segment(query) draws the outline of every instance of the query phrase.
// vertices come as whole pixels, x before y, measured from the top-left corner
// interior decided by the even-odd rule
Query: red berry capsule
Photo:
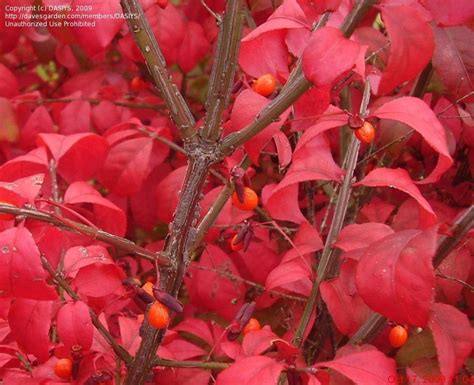
[[[404,326],[400,325],[397,325],[390,330],[389,337],[389,341],[391,346],[395,348],[398,348],[402,346],[406,343],[408,336],[407,330]]]
[[[263,96],[270,96],[274,92],[276,88],[277,82],[276,78],[271,74],[265,74],[254,81],[252,87],[254,91]]]
[[[367,121],[365,121],[363,125],[359,128],[355,130],[355,134],[357,138],[358,139],[363,142],[369,144],[374,140],[375,136],[375,129],[371,123]]]

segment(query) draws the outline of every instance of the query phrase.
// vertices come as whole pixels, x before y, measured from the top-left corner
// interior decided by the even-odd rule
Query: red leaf
[[[429,203],[428,203],[410,177],[407,171],[404,169],[399,168],[395,169],[381,168],[375,168],[360,181],[352,185],[355,186],[360,186],[360,185],[372,187],[386,187],[395,188],[408,194],[416,200],[422,208],[423,207],[428,212],[435,216],[435,214]]]
[[[281,261],[286,262],[298,258],[302,258],[303,255],[306,255],[322,249],[324,245],[318,232],[309,222],[303,222],[300,226],[296,235],[293,240],[293,244],[297,247],[292,247],[285,255]]]
[[[227,319],[233,319],[236,313],[243,303],[245,288],[243,283],[236,281],[232,281],[218,273],[220,271],[224,271],[238,277],[240,276],[235,266],[229,256],[216,246],[209,244],[201,257],[198,265],[206,269],[218,270],[216,272],[206,270],[192,269],[192,277],[186,279],[186,284],[188,288],[192,303],[202,309],[213,311]]]
[[[184,166],[174,170],[165,177],[160,182],[156,187],[155,195],[158,217],[163,222],[167,223],[172,222],[173,214],[177,205],[179,197],[177,193],[181,190],[183,181],[186,174],[186,167]]]
[[[177,368],[168,368],[162,372],[158,374],[160,383],[161,382],[168,385],[208,385],[211,376],[211,372],[206,370],[197,369]]]
[[[474,3],[470,0],[420,0],[420,3],[428,9],[429,9],[435,20],[445,26],[451,26],[463,24],[467,22],[474,17]]]
[[[273,341],[279,338],[271,329],[270,326],[266,325],[261,329],[257,331],[252,332],[245,335],[242,342],[242,353],[246,356],[253,356],[260,355],[271,347],[272,347]]]
[[[351,259],[346,259],[342,264],[339,275],[337,278],[322,282],[320,288],[322,297],[327,306],[333,320],[338,330],[344,335],[349,336],[355,333],[364,322],[370,314],[370,310],[357,292],[355,282],[355,273],[358,262]]]
[[[74,277],[79,269],[94,263],[112,264],[114,263],[112,258],[108,252],[103,246],[93,245],[88,247],[78,246],[72,247],[67,250],[64,256],[64,270],[69,276]]]
[[[130,354],[135,355],[139,347],[141,340],[140,333],[140,329],[141,323],[137,320],[120,316],[118,320],[122,345],[125,347]]]
[[[396,368],[395,361],[374,348],[366,345],[359,348],[351,348],[352,352],[348,349],[348,353],[333,360],[316,364],[316,368],[324,367],[328,367],[339,372],[350,379],[357,385],[375,385],[388,384],[391,378],[396,378]],[[337,353],[340,355],[342,349]],[[360,351],[355,350],[360,349]]]
[[[337,78],[349,70],[354,66],[359,55],[360,49],[359,44],[344,37],[341,31],[333,27],[323,27],[313,33],[303,55],[303,68],[305,76],[308,79],[314,84],[318,86],[322,86],[330,84]]]
[[[425,327],[428,321],[430,309],[434,299],[435,274],[432,264],[432,259],[436,250],[436,227],[425,231],[409,230],[399,232],[388,236],[369,246],[357,265],[356,283],[359,294],[371,309],[398,323]]]
[[[464,26],[459,27],[443,28],[436,27],[434,30],[436,45],[432,60],[433,66],[443,82],[455,98],[463,97],[474,90],[474,51],[471,43],[474,38],[474,31]],[[465,16],[464,9],[456,7],[451,9],[459,9]],[[472,96],[465,100],[472,101]],[[474,3],[468,0],[472,6]]]
[[[292,131],[297,131],[304,130],[316,123],[319,117],[328,109],[330,101],[330,86],[324,87],[313,87],[302,95],[294,104],[294,118],[291,122]]]
[[[81,346],[83,350],[87,350],[92,346],[93,329],[88,307],[83,301],[76,301],[78,302],[64,304],[59,311],[57,317],[57,328],[58,334],[65,347],[69,350],[75,345]]]
[[[113,192],[119,195],[130,195],[135,193],[140,190],[143,182],[157,163],[154,160],[153,153],[154,141],[150,138],[134,138],[119,143],[113,146],[110,150],[100,174],[100,181]]]
[[[391,42],[388,62],[381,79],[377,90],[377,94],[385,94],[391,91],[398,85],[405,81],[414,79],[417,75],[429,62],[433,53],[434,47],[434,42],[432,30],[427,22],[415,8],[403,5],[389,6],[385,5],[380,7],[382,12],[382,17],[386,27]]]
[[[107,154],[108,149],[108,145],[104,138],[98,135],[90,133],[84,134],[76,134],[67,136],[56,134],[39,134],[40,142],[48,148],[56,162],[58,173],[69,183],[80,180],[86,180],[94,176],[103,163]]]
[[[59,121],[59,125],[61,134],[66,135],[76,134],[80,133],[89,132],[91,127],[91,106],[89,102],[83,101],[72,101],[61,111]]]
[[[437,165],[430,175],[416,183],[423,184],[432,183],[436,182],[445,171],[452,165],[453,161],[450,156],[447,144],[445,130],[431,109],[422,100],[412,97],[401,97],[389,101],[374,111],[372,111],[372,115],[379,117],[377,118],[395,120],[406,124],[410,126],[423,136],[423,137],[433,149],[439,153],[439,159]]]
[[[113,293],[117,290],[122,288],[122,281],[125,277],[124,273],[114,264],[104,264],[94,263],[79,269],[74,280],[74,284],[80,294],[91,297],[102,297]]]
[[[205,356],[207,353],[207,351],[200,347],[188,341],[179,338],[172,341],[165,345],[164,345],[168,351],[172,353],[176,360],[187,360],[198,357]]]
[[[40,300],[48,300],[56,298],[56,293],[53,287],[47,285],[46,280],[47,274],[41,266],[40,257],[40,253],[34,240],[30,232],[25,227],[16,227],[3,231],[0,235],[0,252],[2,256],[2,262],[0,265],[0,289],[4,295]]]
[[[0,85],[0,97],[11,98],[18,94],[19,86],[18,80],[12,71],[4,65],[5,64],[0,63],[0,77],[2,81]]]
[[[38,301],[30,299],[18,298],[11,304],[8,319],[12,333],[19,346],[21,346],[26,352],[34,355],[42,362],[46,361],[49,357],[49,332],[51,321],[52,301]]]
[[[74,208],[79,207],[83,204],[92,204],[92,210],[88,210],[84,209],[81,213],[82,215],[92,217],[91,220],[100,228],[104,230],[120,236],[125,235],[126,227],[126,218],[125,214],[122,210],[107,199],[103,198],[94,188],[85,182],[74,182],[68,188],[64,196],[64,204],[75,205]]]
[[[287,289],[303,295],[308,295],[311,287],[311,282],[312,272],[308,264],[300,260],[294,260],[289,262],[281,264],[271,271],[266,280],[265,287],[269,290],[279,287]]]
[[[20,141],[23,148],[30,150],[35,147],[35,143],[37,135],[41,133],[52,133],[54,130],[53,121],[47,109],[43,106],[39,106],[39,107],[35,109],[26,122],[22,128],[20,132]]]
[[[446,259],[439,265],[438,269],[441,274],[463,281],[467,281],[470,273],[473,260],[470,251],[466,248],[460,248],[462,249],[457,249],[450,253]],[[461,298],[461,293],[464,287],[462,283],[441,277],[437,277],[437,287],[441,289],[450,304],[455,305]]]
[[[286,135],[282,131],[278,131],[273,137],[277,150],[279,161],[279,168],[285,168],[290,164],[292,156],[292,152],[291,145]]]
[[[216,385],[277,385],[280,374],[284,367],[284,364],[266,356],[253,356],[237,361],[230,367],[222,371],[217,378]]]
[[[230,132],[234,132],[242,129],[254,120],[256,116],[269,102],[267,98],[249,89],[240,93],[237,97],[234,104],[231,115],[231,123]],[[249,156],[254,163],[258,165],[258,160],[260,153],[264,147],[279,130],[287,118],[289,112],[289,109],[280,115],[279,120],[272,123],[256,136],[247,142],[246,142],[244,146]]]
[[[0,168],[0,179],[4,181],[14,181],[20,178],[37,174],[43,174],[47,172],[48,159],[47,154],[45,149],[41,147],[42,148],[37,148],[24,155],[16,157],[4,164]]]
[[[385,223],[394,209],[395,206],[375,196],[369,203],[361,208],[358,220],[361,221],[368,221],[372,222]]]
[[[205,36],[204,31],[201,25],[192,21],[188,21],[184,33],[183,40],[179,47],[177,62],[184,72],[190,72],[196,65],[204,56],[209,50],[209,43]]]
[[[296,183],[280,188],[277,185],[271,184],[264,186],[262,193],[262,200],[263,204],[266,209],[274,219],[290,221],[296,223],[303,223],[307,221],[301,212],[298,199],[298,184]],[[283,201],[286,204],[282,204]]]
[[[322,135],[315,133],[310,127],[301,138],[293,154],[293,161],[288,171],[285,176],[276,187],[272,189],[267,185],[263,191],[263,202],[265,207],[275,219],[288,220],[297,223],[302,223],[307,221],[300,211],[298,201],[298,183],[310,180],[340,180],[343,175],[343,172],[338,165],[334,162],[327,139]]]
[[[173,328],[173,330],[186,332],[194,335],[206,342],[209,346],[213,346],[214,342],[215,342],[211,331],[209,327],[207,322],[203,320],[195,318],[186,318],[181,322],[177,326]]]
[[[451,384],[454,376],[463,365],[465,360],[468,358],[474,345],[474,332],[466,315],[454,307],[436,302],[433,306],[433,312],[429,324],[432,331],[438,353],[438,361],[440,366],[441,372],[445,378],[444,385]]]
[[[304,13],[296,0],[289,0],[282,3],[268,19],[265,23],[262,24],[242,39],[239,55],[239,64],[245,72],[254,77],[258,77],[268,73],[275,74],[281,74],[286,78],[288,71],[288,49],[285,43],[285,38],[288,30],[310,29]],[[254,54],[259,51],[259,55]]]
[[[337,240],[334,245],[344,251],[348,251],[369,246],[371,244],[385,237],[394,233],[394,231],[388,226],[381,223],[372,223],[357,224],[352,224],[345,227],[341,231]]]

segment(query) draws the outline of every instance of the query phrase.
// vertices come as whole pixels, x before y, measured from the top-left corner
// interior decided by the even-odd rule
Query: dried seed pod
[[[154,287],[153,290],[154,298],[165,305],[170,309],[176,312],[177,313],[181,313],[183,309],[183,304],[176,298],[158,288]]]

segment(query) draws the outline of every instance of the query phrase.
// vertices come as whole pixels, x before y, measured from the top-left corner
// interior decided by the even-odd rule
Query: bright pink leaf
[[[438,353],[438,361],[440,366],[441,372],[445,378],[444,385],[451,384],[454,376],[463,365],[465,361],[469,356],[474,345],[474,331],[466,315],[452,306],[436,302],[433,306],[433,312],[429,323]]]
[[[48,300],[56,298],[56,293],[53,287],[47,285],[46,280],[48,275],[42,267],[40,260],[40,252],[30,232],[25,227],[16,227],[3,231],[0,235],[0,252],[2,256],[2,262],[0,265],[0,289],[4,295],[40,300]]]
[[[362,222],[370,221],[369,222],[385,223],[390,216],[396,206],[383,200],[375,196],[370,202],[362,207],[360,211],[358,221]]]
[[[474,17],[474,3],[470,0],[420,0],[420,3],[428,9],[429,9],[435,20],[445,26],[451,26],[464,24]]]
[[[173,328],[173,330],[186,332],[198,337],[204,341],[211,347],[214,343],[214,339],[211,331],[207,322],[203,320],[195,318],[186,318],[181,322],[177,326]]]
[[[222,371],[217,378],[216,385],[277,385],[280,374],[284,367],[284,364],[266,356],[254,356],[239,360],[230,367]]]
[[[382,17],[386,27],[391,42],[388,62],[381,79],[377,90],[377,94],[385,94],[391,91],[398,85],[405,81],[414,79],[430,61],[434,48],[434,43],[433,34],[430,26],[418,11],[413,7],[401,5],[391,6],[384,5],[380,7],[382,12]]]
[[[64,203],[71,205],[81,214],[94,223],[100,228],[104,230],[120,236],[124,236],[126,229],[126,217],[123,211],[109,200],[104,198],[90,185],[85,182],[74,182],[68,188],[64,196]],[[92,206],[92,209],[86,208],[88,206]]]
[[[231,123],[230,132],[239,131],[253,121],[258,113],[269,103],[268,99],[249,89],[240,93],[237,97],[234,104],[231,115]],[[254,163],[258,165],[258,160],[260,153],[264,147],[279,130],[285,121],[290,111],[288,110],[281,114],[279,120],[272,123],[256,136],[247,142],[246,142],[244,146],[249,156]]]
[[[431,307],[434,300],[434,293],[435,277],[432,260],[436,250],[436,227],[425,231],[409,230],[399,232],[388,236],[369,246],[357,265],[356,282],[358,292],[369,307],[395,322],[423,327],[427,324]]]
[[[140,328],[141,324],[138,320],[120,316],[118,320],[122,345],[125,347],[130,354],[134,355],[138,349],[141,341],[140,332]]]
[[[434,27],[434,33],[436,44],[432,62],[435,69],[444,84],[449,90],[455,98],[463,97],[474,91],[474,51],[472,43],[474,36],[474,31],[465,26],[445,28]],[[456,7],[452,9],[459,9],[465,16],[464,9]],[[472,101],[472,96],[465,100]],[[472,6],[474,2],[467,0]]]
[[[340,76],[351,69],[355,64],[360,52],[360,48],[359,44],[344,37],[341,31],[332,27],[323,27],[313,33],[303,55],[303,68],[305,76],[308,79],[314,84],[318,86],[322,86],[330,84]]]
[[[381,223],[369,223],[357,224],[352,224],[345,227],[341,231],[335,244],[333,245],[344,251],[348,251],[366,247],[384,237],[393,234],[394,232],[390,227]]]
[[[18,298],[11,304],[8,319],[13,336],[17,342],[27,353],[31,353],[42,362],[46,361],[49,357],[49,331],[51,323],[52,301],[38,301],[30,299]]]
[[[373,347],[365,346],[358,351],[356,350],[333,360],[316,364],[316,368],[324,367],[328,367],[339,372],[351,380],[357,385],[377,385],[389,383],[389,378],[396,378],[396,368],[395,361]]]
[[[389,101],[373,111],[372,115],[382,119],[389,119],[401,122],[410,126],[420,134],[433,149],[439,153],[439,157],[438,162],[434,170],[422,180],[416,183],[423,184],[432,183],[436,182],[445,171],[450,168],[453,162],[448,149],[445,130],[434,113],[425,102],[417,98],[411,97],[401,97]]]
[[[360,181],[352,186],[385,187],[395,188],[408,194],[416,200],[422,208],[434,216],[435,214],[429,203],[428,203],[410,177],[408,173],[405,169],[397,168],[398,169],[380,168],[375,168]]]
[[[338,277],[333,279],[322,282],[320,288],[322,297],[327,306],[333,320],[338,330],[346,336],[350,336],[357,331],[370,314],[370,310],[357,292],[355,281],[355,273],[357,265],[357,261],[351,259],[347,259],[342,263]]]
[[[58,173],[69,183],[80,180],[86,180],[94,176],[105,160],[109,146],[104,138],[98,135],[90,133],[84,134],[75,134],[66,136],[57,134],[39,134],[40,142],[48,148],[56,162]]]
[[[71,349],[75,345],[81,346],[83,350],[87,350],[92,346],[93,329],[88,307],[83,301],[76,301],[78,302],[64,304],[60,309],[57,316],[57,331],[62,343],[66,346],[67,349]]]

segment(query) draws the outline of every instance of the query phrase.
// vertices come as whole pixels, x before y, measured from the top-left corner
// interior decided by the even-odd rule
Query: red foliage
[[[184,287],[169,295],[167,268],[157,272],[153,257],[167,258],[160,250],[167,245],[186,179],[194,175],[186,154],[195,150],[193,141],[183,142],[166,106],[166,92],[159,93],[122,15],[121,1],[4,0],[0,8],[0,375],[5,384],[78,385],[110,384],[113,378],[123,378],[132,369],[116,355],[137,353],[147,324],[166,330],[157,357],[175,362],[172,367],[156,366],[146,379],[148,384],[207,385],[211,379],[218,385],[277,385],[284,371],[288,385],[376,385],[401,382],[465,383],[474,344],[474,332],[468,317],[474,316],[473,229],[438,261],[438,248],[460,216],[472,207],[474,164],[474,3],[470,0],[384,0],[371,7],[348,37],[341,27],[357,1],[346,0],[248,0],[234,86],[221,118],[222,143],[261,121],[267,110],[277,106],[277,112],[264,128],[216,165],[200,192],[200,203],[191,208],[196,220],[177,228],[192,227],[182,256],[194,258],[183,272]],[[170,78],[186,99],[199,134],[211,106],[206,102],[215,46],[219,46],[216,19],[231,1],[217,0],[197,1],[140,0],[166,63]],[[340,183],[348,172],[343,160],[354,131],[365,123],[376,128],[366,136],[357,131],[359,153],[344,212],[335,203],[345,187]],[[340,345],[357,334],[375,311],[389,322],[360,345]],[[200,221],[220,212],[200,245],[193,245]],[[307,90],[298,98],[287,95],[295,80],[291,72],[299,66],[300,90]],[[335,261],[329,276],[319,277],[328,249]],[[49,17],[46,26],[8,24],[41,16]],[[372,85],[367,112],[359,111],[365,83]],[[317,312],[304,313],[305,305],[319,301]],[[258,83],[262,76],[271,80],[262,90]],[[317,24],[324,12],[329,17],[324,26]],[[222,191],[231,199],[222,203]]]

